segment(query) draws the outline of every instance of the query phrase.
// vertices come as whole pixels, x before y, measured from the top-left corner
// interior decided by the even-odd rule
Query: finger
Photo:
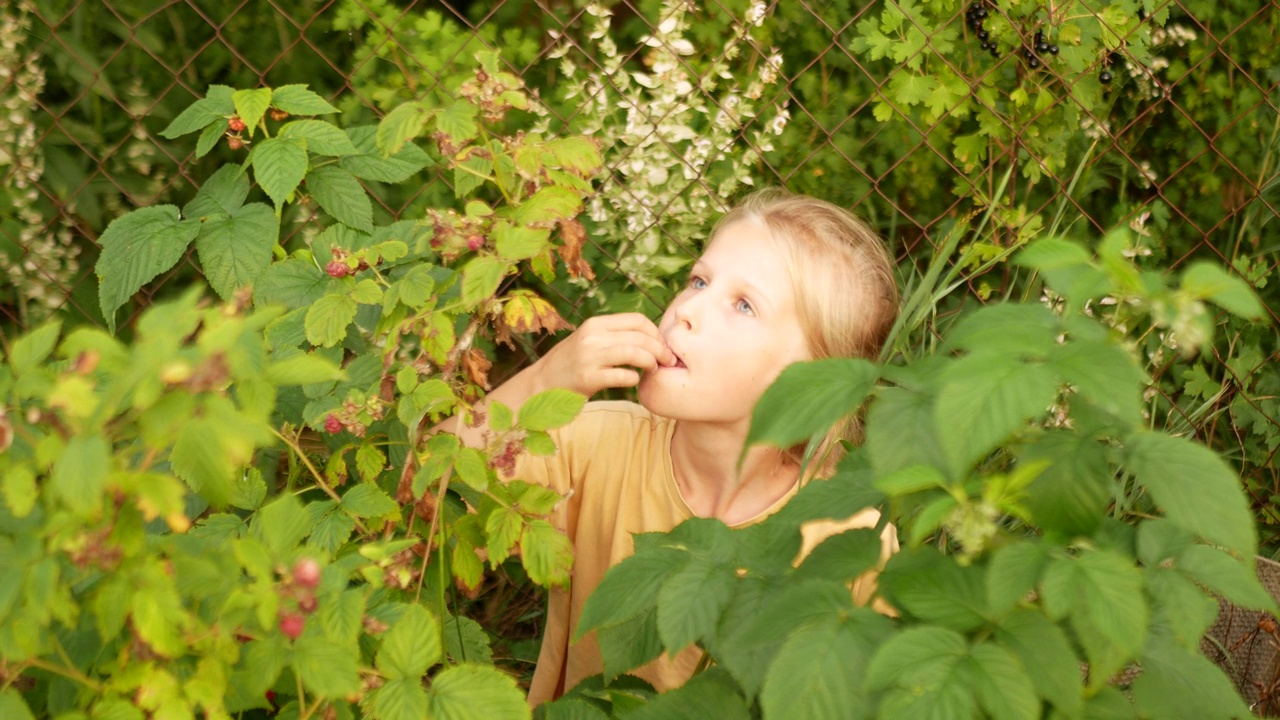
[[[610,367],[629,366],[646,370],[653,370],[659,363],[659,359],[653,348],[629,344],[618,344],[603,350],[598,357],[599,364],[604,367]]]
[[[634,369],[619,367],[614,367],[601,370],[598,376],[598,388],[616,388],[633,387],[639,384],[641,377],[641,373]]]
[[[656,324],[646,316],[640,313],[620,313],[610,315],[598,316],[600,326],[613,331],[630,330],[643,332],[657,338],[661,337],[660,333]]]
[[[607,347],[629,346],[642,349],[653,358],[653,363],[645,363],[644,367],[650,367],[654,364],[670,366],[675,364],[676,360],[675,356],[660,335],[656,336],[637,330],[629,330],[598,337],[598,342],[607,343]]]

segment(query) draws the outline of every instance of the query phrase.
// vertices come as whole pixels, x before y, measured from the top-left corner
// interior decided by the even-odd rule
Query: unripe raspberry
[[[286,613],[280,617],[279,627],[282,633],[291,639],[296,639],[302,634],[305,624],[305,617],[296,613]]]
[[[228,128],[234,132],[240,132],[246,129],[246,125],[242,119],[237,115],[234,115],[228,119]]]
[[[240,150],[245,145],[242,139],[236,136],[229,136],[227,140],[228,147],[233,151]]]
[[[314,595],[307,594],[299,598],[297,602],[300,610],[306,614],[310,614],[314,613],[318,606],[317,600]]]
[[[327,274],[331,277],[336,278],[342,278],[353,272],[344,262],[335,260],[327,264],[325,269]]]
[[[332,413],[326,416],[324,423],[324,431],[331,434],[336,434],[342,430],[343,426],[340,420]]]
[[[314,559],[305,557],[298,560],[295,564],[293,571],[293,576],[296,583],[303,587],[313,589],[318,586],[321,576],[321,569],[318,562]]]
[[[270,115],[272,119],[278,122],[283,120],[289,117],[289,113],[285,111],[273,107],[270,111]]]

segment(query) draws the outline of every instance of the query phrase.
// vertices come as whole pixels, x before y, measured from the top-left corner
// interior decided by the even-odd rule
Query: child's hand
[[[589,397],[603,388],[636,386],[640,381],[640,370],[652,371],[661,365],[675,365],[675,356],[666,345],[656,325],[641,313],[627,313],[594,317],[587,320],[567,338],[555,346],[533,366],[542,389],[565,388]]]

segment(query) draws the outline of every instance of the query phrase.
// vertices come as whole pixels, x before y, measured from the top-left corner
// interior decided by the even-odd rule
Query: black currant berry
[[[1036,44],[1043,42],[1043,35],[1042,31],[1036,31],[1034,38]]]
[[[981,40],[986,42],[989,38],[989,32],[985,30],[980,30],[977,33],[977,37]]]
[[[1099,75],[1099,81],[1104,84],[1107,84],[1111,82],[1113,78],[1113,76],[1111,72],[1107,70],[1103,70]]]
[[[1043,53],[1047,52],[1049,48],[1048,43],[1040,42],[1036,44],[1035,49],[1037,53]]]
[[[1059,52],[1059,47],[1055,44],[1050,44],[1047,48],[1048,52],[1052,55],[1057,55]]]
[[[984,7],[979,7],[975,14],[978,18],[983,19],[989,15],[988,10]]]
[[[987,50],[991,49],[992,45],[989,43],[985,41],[981,43],[981,49],[983,50]]]
[[[1028,66],[1033,69],[1037,69],[1040,65],[1040,61],[1035,57],[1031,57],[1028,61]]]

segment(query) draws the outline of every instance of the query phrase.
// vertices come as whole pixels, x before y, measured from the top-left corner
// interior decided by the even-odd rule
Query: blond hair
[[[712,242],[723,227],[741,219],[761,224],[782,247],[795,293],[801,325],[813,359],[839,357],[877,359],[898,315],[899,295],[891,258],[882,239],[855,214],[830,202],[772,187],[749,194],[717,222],[711,234]],[[855,415],[836,425],[815,448],[791,448],[788,454],[798,461],[808,452],[816,461],[817,470],[830,469],[842,453],[839,440],[861,441],[861,423]]]

